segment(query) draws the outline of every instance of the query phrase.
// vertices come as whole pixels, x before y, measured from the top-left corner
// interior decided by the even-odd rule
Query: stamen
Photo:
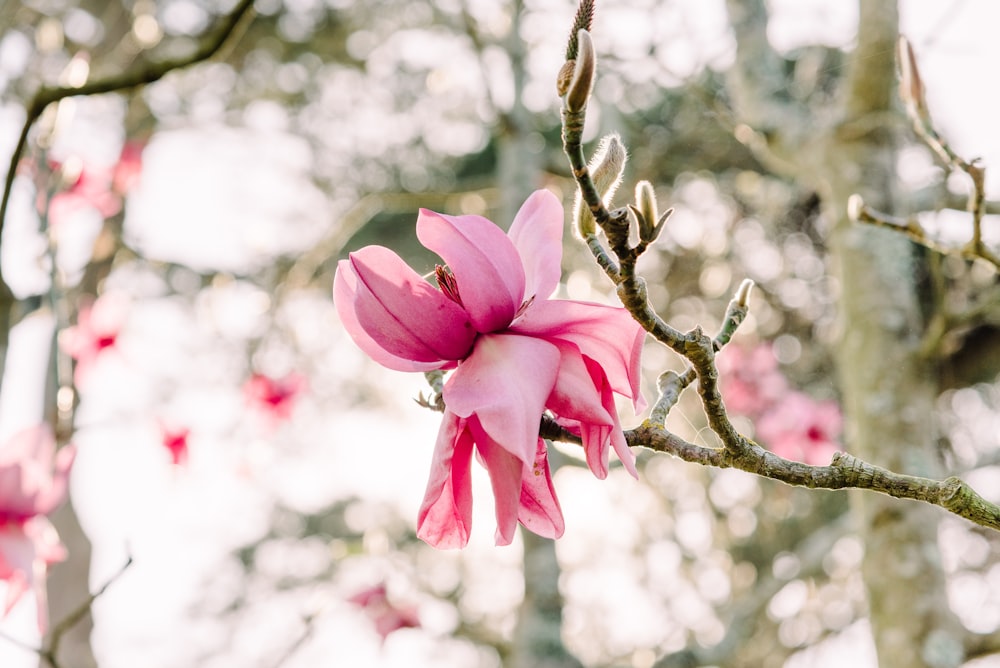
[[[521,316],[532,303],[535,299],[535,295],[532,295],[529,299],[525,300],[518,309],[514,316],[514,320],[515,319]]]
[[[451,271],[447,267],[440,265],[436,265],[435,270],[435,274],[438,285],[444,295],[462,307],[463,305],[460,295],[457,281]]]

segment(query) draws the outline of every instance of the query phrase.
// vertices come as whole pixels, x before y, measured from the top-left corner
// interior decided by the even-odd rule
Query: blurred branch
[[[103,585],[90,595],[77,607],[56,624],[52,629],[49,635],[49,641],[46,647],[36,648],[4,633],[0,632],[1,637],[25,649],[36,653],[53,668],[61,668],[61,664],[58,658],[58,652],[62,637],[82,620],[91,610],[93,603],[106,592],[109,587],[122,576],[133,563],[133,559],[130,555],[121,568],[106,581]]]
[[[106,592],[109,587],[122,576],[133,563],[132,557],[128,556],[122,567],[75,609],[54,626],[50,634],[48,646],[38,652],[41,657],[50,664],[52,668],[62,668],[58,659],[58,650],[63,636],[84,618],[91,610],[93,603]]]
[[[899,93],[915,133],[938,157],[951,172],[962,172],[969,177],[972,186],[964,208],[972,217],[973,230],[969,242],[957,249],[946,247],[928,238],[926,234],[915,218],[899,219],[876,211],[864,205],[859,196],[855,195],[848,203],[849,215],[856,221],[890,228],[902,232],[915,242],[944,254],[958,254],[968,258],[982,258],[1000,270],[1000,256],[985,246],[982,237],[982,220],[989,207],[985,195],[985,168],[975,159],[968,161],[960,157],[936,130],[926,102],[926,92],[912,47],[904,37],[899,37],[897,44],[897,56],[900,74]]]
[[[217,26],[205,32],[199,39],[196,49],[186,56],[153,62],[140,62],[134,67],[126,71],[76,87],[69,86],[43,87],[37,91],[26,110],[26,117],[9,165],[0,206],[0,234],[2,232],[10,196],[19,161],[26,148],[29,133],[34,124],[49,105],[69,97],[95,95],[129,89],[155,82],[170,72],[206,60],[216,54],[230,38],[242,32],[252,15],[253,0],[240,0],[230,13],[224,16]]]
[[[942,254],[959,255],[968,259],[980,258],[992,264],[995,268],[1000,269],[1000,256],[985,247],[979,234],[974,230],[974,238],[962,246],[948,246],[929,237],[916,216],[902,218],[878,211],[867,205],[859,195],[854,195],[848,201],[848,214],[855,221],[889,229],[904,234],[914,242]]]

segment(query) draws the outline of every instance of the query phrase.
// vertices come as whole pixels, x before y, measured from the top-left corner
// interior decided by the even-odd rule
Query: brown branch
[[[154,62],[142,62],[130,70],[76,87],[43,87],[37,91],[26,110],[26,117],[10,161],[0,205],[0,235],[2,233],[11,192],[19,161],[26,148],[30,130],[49,105],[69,97],[95,95],[130,89],[157,81],[173,70],[184,68],[212,57],[219,51],[229,38],[238,32],[237,28],[245,17],[251,17],[253,0],[240,0],[230,13],[224,16],[218,25],[204,33],[199,39],[196,49],[186,56]]]
[[[739,433],[729,419],[718,386],[718,373],[714,360],[717,342],[697,328],[685,335],[667,324],[649,305],[643,280],[636,275],[636,263],[647,244],[630,245],[627,209],[608,210],[589,170],[581,144],[587,103],[577,82],[585,81],[588,95],[593,71],[581,72],[584,61],[592,71],[596,66],[593,58],[582,52],[576,60],[573,77],[563,96],[562,120],[564,149],[582,197],[609,242],[611,251],[618,259],[618,268],[593,235],[587,242],[597,261],[616,285],[619,298],[635,320],[655,338],[686,359],[691,368],[683,374],[666,374],[661,377],[661,396],[652,419],[625,434],[628,444],[675,455],[687,461],[715,467],[736,468],[792,485],[820,489],[865,489],[939,506],[984,527],[1000,530],[1000,506],[989,503],[956,476],[940,481],[897,473],[838,452],[829,466],[812,466],[782,458]],[[665,429],[660,419],[675,399],[663,397],[673,390],[678,394],[692,381],[691,369],[698,380],[698,390],[709,427],[720,438],[723,448],[701,446],[688,442]],[[850,85],[855,93],[880,78],[855,71]],[[853,214],[874,216],[856,195],[851,204]],[[741,288],[734,300],[745,308],[748,289]],[[897,222],[896,227],[910,234],[922,234],[922,230]],[[746,313],[733,313],[733,331]],[[580,39],[580,49],[593,48],[589,39]],[[881,222],[891,224],[884,216]]]
[[[954,476],[941,481],[893,472],[842,452],[837,452],[829,466],[813,466],[783,458],[765,449],[754,441],[738,435],[738,448],[715,448],[693,444],[662,428],[647,423],[625,433],[629,446],[641,446],[659,452],[671,454],[689,462],[721,468],[734,468],[792,485],[814,489],[863,489],[882,493],[897,498],[919,501],[942,507],[951,513],[984,527],[1000,530],[1000,506],[984,499],[965,482]]]
[[[957,255],[969,259],[982,259],[993,265],[995,269],[1000,269],[1000,256],[985,246],[978,231],[980,226],[974,223],[973,238],[963,246],[949,246],[929,237],[926,231],[915,216],[902,218],[878,211],[867,205],[859,195],[855,194],[848,201],[848,214],[854,221],[885,228],[904,234],[914,242],[939,253],[947,255]]]
[[[992,204],[987,201],[985,193],[985,169],[977,159],[965,160],[954,151],[945,138],[940,135],[935,127],[925,98],[926,91],[921,78],[912,46],[903,36],[897,41],[897,57],[900,75],[899,92],[915,134],[929,147],[951,172],[963,172],[969,177],[971,184],[970,192],[966,201],[965,209],[972,217],[973,230],[969,242],[958,248],[947,247],[928,238],[926,233],[915,218],[899,219],[866,207],[857,194],[848,203],[849,214],[854,220],[903,232],[913,241],[943,254],[957,254],[967,258],[982,258],[1000,270],[1000,255],[985,246],[982,237],[982,220]]]

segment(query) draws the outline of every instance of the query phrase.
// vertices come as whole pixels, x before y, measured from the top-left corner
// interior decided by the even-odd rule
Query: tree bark
[[[772,105],[759,102],[738,105],[745,121],[767,133],[768,165],[789,165],[784,173],[819,192],[828,224],[830,257],[839,286],[839,327],[833,350],[845,415],[845,447],[853,455],[899,472],[934,478],[944,477],[935,439],[934,402],[939,392],[936,369],[918,353],[925,325],[919,292],[920,254],[904,236],[860,226],[847,219],[846,201],[855,192],[878,210],[893,211],[895,182],[892,101],[896,87],[893,55],[898,23],[896,0],[860,0],[858,43],[850,58],[846,79],[842,82],[839,113],[832,119],[823,119],[823,109],[800,109],[797,120],[790,123],[787,105],[781,115],[786,125],[775,132],[762,113]],[[963,654],[961,628],[948,606],[937,538],[941,514],[937,509],[860,491],[851,496],[857,527],[865,548],[862,572],[868,598],[870,623],[881,668],[942,668],[962,665]],[[734,28],[741,47],[734,84],[742,101],[760,87],[761,37],[766,24],[761,0],[729,1],[731,20],[741,12],[755,20]]]

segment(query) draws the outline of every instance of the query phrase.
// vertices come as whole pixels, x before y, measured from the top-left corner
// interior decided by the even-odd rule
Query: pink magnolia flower
[[[264,415],[276,421],[285,420],[291,416],[297,398],[306,388],[306,378],[299,373],[291,373],[281,378],[273,378],[263,374],[255,373],[244,384],[244,393],[247,403],[261,411]]]
[[[581,436],[590,468],[600,478],[607,476],[609,448],[613,448],[629,472],[635,475],[634,455],[627,447],[614,405],[613,392],[631,399],[637,411],[644,405],[639,390],[639,364],[644,332],[623,308],[549,298],[559,284],[563,217],[562,205],[552,193],[542,190],[531,195],[517,214],[508,234],[483,217],[472,215],[451,216],[420,210],[416,233],[422,244],[442,257],[448,267],[436,267],[437,290],[384,246],[366,246],[339,263],[334,282],[334,301],[343,324],[357,345],[378,363],[398,371],[454,370],[443,387],[445,410],[435,449],[428,487],[418,517],[418,537],[437,547],[459,547],[467,544],[471,523],[470,461],[474,450],[489,473],[496,502],[497,544],[510,544],[518,521],[541,536],[557,537],[563,533],[563,518],[552,485],[544,443],[539,437],[540,419],[546,409]]]
[[[126,305],[124,299],[115,295],[105,294],[91,304],[84,304],[80,306],[77,318],[77,324],[61,332],[59,340],[60,346],[66,353],[76,361],[74,379],[77,385],[85,382],[95,363],[105,352],[115,346],[126,316]]]
[[[828,464],[832,456],[840,447],[838,439],[842,428],[842,416],[839,406],[833,401],[817,401],[800,392],[789,392],[770,410],[757,421],[756,432],[759,439],[773,452],[787,459],[802,461],[808,464]]]
[[[0,580],[7,582],[6,597],[2,609],[5,616],[28,590],[33,591],[36,597],[39,629],[44,632],[47,622],[45,578],[48,565],[65,559],[65,550],[46,516],[65,500],[69,470],[75,457],[75,449],[68,445],[57,452],[51,430],[44,425],[16,433],[0,450]]]
[[[389,601],[385,585],[379,584],[372,587],[365,589],[350,597],[348,601],[362,608],[375,625],[375,630],[383,641],[392,633],[403,628],[420,628],[420,621],[415,608],[411,606],[400,607],[394,605]]]
[[[734,345],[727,346],[717,357],[721,391],[727,409],[733,413],[756,419],[769,409],[788,392],[787,380],[780,370],[770,344],[760,344],[753,347]]]

